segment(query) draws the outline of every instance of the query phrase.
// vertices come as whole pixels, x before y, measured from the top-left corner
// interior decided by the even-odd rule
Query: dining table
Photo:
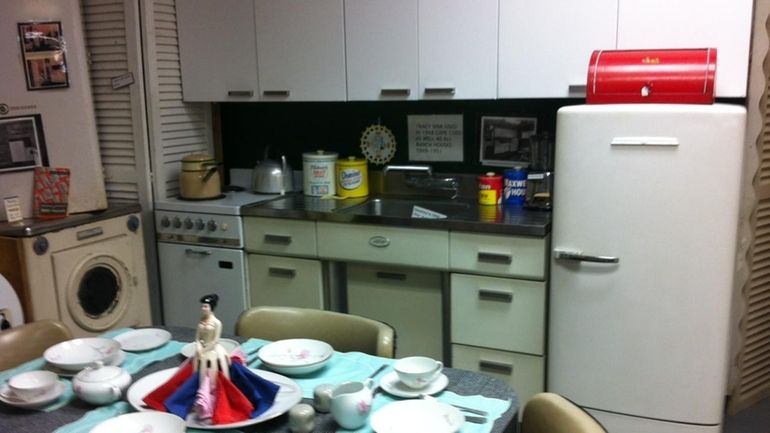
[[[467,370],[445,367],[443,372],[449,380],[446,388],[432,396],[441,402],[474,407],[488,412],[488,417],[480,417],[470,413],[463,414],[474,422],[465,421],[458,433],[503,433],[516,432],[518,428],[519,401],[515,390],[506,382],[486,374]],[[6,432],[45,433],[85,433],[104,420],[137,410],[126,401],[128,392],[124,393],[122,399],[109,405],[95,406],[80,399],[72,394],[70,382],[69,396],[65,394],[55,406],[38,409],[24,409],[0,403],[0,431]],[[334,359],[355,361],[360,368],[324,368],[316,372],[298,378],[292,377],[302,389],[302,403],[313,405],[313,388],[322,382],[338,385],[340,381],[356,380],[362,381],[375,372],[373,379],[376,383],[390,371],[395,360],[354,352],[334,354]],[[180,349],[195,339],[195,330],[191,328],[154,326],[168,331],[172,337],[164,347],[144,352],[129,352],[122,366],[128,370],[134,383],[146,376],[178,366],[184,362],[185,358]],[[285,413],[272,419],[250,425],[229,429],[213,430],[227,433],[244,432],[258,432],[263,433],[290,432],[288,414]],[[267,370],[254,353],[268,341],[224,334],[222,337],[237,341],[248,355],[248,367]],[[340,427],[329,413],[316,412],[314,420],[316,433],[351,432]],[[0,384],[19,372],[44,367],[45,361],[39,358],[12,369],[0,372]],[[374,395],[372,414],[389,403],[403,399],[376,388]],[[131,332],[129,327],[104,333],[103,337],[114,337],[123,332]],[[372,432],[372,426],[368,424],[355,432]],[[332,371],[345,371],[344,377],[335,377]],[[378,369],[382,365],[391,368]]]

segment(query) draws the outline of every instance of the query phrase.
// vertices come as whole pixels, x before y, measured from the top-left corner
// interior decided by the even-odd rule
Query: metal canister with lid
[[[303,153],[303,186],[304,194],[310,196],[320,196],[335,195],[336,191],[335,173],[335,169],[338,153],[326,152],[321,149],[315,152]]]
[[[479,188],[479,204],[484,205],[497,205],[501,203],[502,195],[502,179],[503,177],[492,172],[489,172],[484,175],[478,176]]]
[[[363,197],[368,196],[368,176],[367,161],[364,159],[360,159],[352,156],[345,159],[341,159],[337,161],[336,169],[337,195],[341,197]]]
[[[503,177],[504,175],[503,200],[504,204],[523,205],[526,197],[527,183],[527,168],[515,167],[504,170]]]

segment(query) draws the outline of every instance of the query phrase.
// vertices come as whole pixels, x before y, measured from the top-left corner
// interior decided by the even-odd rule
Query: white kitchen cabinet
[[[347,79],[348,100],[417,100],[418,79],[418,0],[345,0],[345,28]]]
[[[343,0],[255,0],[257,59],[261,94],[260,99],[267,101],[346,101],[344,21]]]
[[[324,309],[324,294],[321,262],[317,260],[258,254],[247,254],[248,266],[250,301],[252,306],[264,305]]]
[[[396,345],[398,357],[422,355],[443,361],[443,301],[440,271],[396,267],[389,267],[372,264],[351,264],[347,265],[347,300],[349,313],[371,318],[390,324],[396,331]]]
[[[716,97],[742,97],[746,95],[752,16],[752,0],[684,0],[672,2],[664,0],[619,0],[617,49],[682,48],[700,48],[713,47],[717,49]]]
[[[464,0],[419,0],[419,98],[424,99],[495,99],[497,95],[498,0],[479,0],[471,2]]]
[[[591,54],[596,49],[615,49],[616,41],[618,0],[592,0],[588,2],[576,2],[572,0],[543,0],[534,2],[527,0],[500,0],[498,98],[521,98],[580,97],[585,96],[588,66]]]
[[[176,6],[183,94],[184,101],[257,101],[259,96],[253,0],[185,0],[177,2]]]

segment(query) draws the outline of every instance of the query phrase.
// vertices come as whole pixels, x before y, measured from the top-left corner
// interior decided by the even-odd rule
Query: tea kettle
[[[283,194],[293,191],[293,173],[291,169],[288,165],[285,156],[281,156],[281,161],[272,160],[268,159],[268,148],[265,151],[265,157],[263,161],[258,161],[253,172],[253,179],[252,188],[254,192],[272,194]]]
[[[181,160],[182,164],[179,180],[180,196],[182,199],[195,200],[202,200],[216,198],[221,195],[221,187],[218,169],[221,163],[216,161],[213,156],[203,153],[187,155]]]

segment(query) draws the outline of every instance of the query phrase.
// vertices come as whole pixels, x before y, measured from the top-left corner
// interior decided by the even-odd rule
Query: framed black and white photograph
[[[481,117],[480,160],[483,165],[508,167],[515,166],[527,166],[531,160],[531,138],[536,135],[537,123],[537,118],[503,117],[486,116]]]
[[[25,71],[27,90],[42,90],[69,87],[64,41],[62,36],[61,21],[47,21],[45,22],[33,22],[19,23],[18,28]]]
[[[48,166],[47,153],[40,114],[33,115],[5,118],[0,118],[0,172],[13,171],[31,169],[38,166]]]

